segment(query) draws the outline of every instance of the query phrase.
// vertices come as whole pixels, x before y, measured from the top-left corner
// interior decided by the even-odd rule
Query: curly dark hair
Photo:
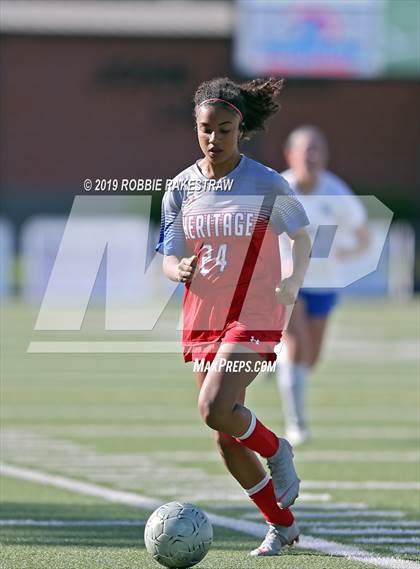
[[[242,138],[249,139],[255,132],[266,129],[267,122],[280,108],[279,104],[276,100],[283,87],[284,80],[272,77],[268,78],[259,78],[251,80],[241,84],[236,83],[227,77],[219,77],[202,83],[195,92],[194,99],[194,115],[196,118],[196,111],[198,106],[208,99],[217,98],[222,99],[236,106],[241,112],[243,116],[243,121],[241,125]],[[209,103],[211,105],[218,105],[222,106],[223,102],[214,101]],[[225,106],[227,110],[231,109],[234,112],[227,104]]]

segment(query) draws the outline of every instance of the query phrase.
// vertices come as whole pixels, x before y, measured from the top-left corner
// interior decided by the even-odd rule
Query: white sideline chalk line
[[[102,498],[109,501],[120,503],[130,506],[142,508],[154,509],[161,505],[160,501],[132,493],[119,491],[93,484],[70,479],[60,476],[51,475],[30,469],[18,467],[3,463],[0,466],[0,474],[34,482],[45,485],[52,486],[78,493]],[[315,550],[332,555],[336,555],[361,562],[389,569],[420,569],[420,564],[407,560],[378,556],[373,553],[348,545],[309,536],[301,536],[299,547]],[[257,537],[264,537],[268,528],[264,524],[234,519],[214,514],[207,513],[212,524]]]
[[[418,416],[413,409],[403,410],[407,412],[402,416],[402,409],[394,404],[387,406],[381,404],[380,408],[373,407],[348,406],[332,410],[331,406],[314,404],[311,413],[312,420],[317,424],[334,423],[334,429],[337,425],[340,429],[354,428],[354,420],[380,421],[390,425],[397,423],[394,428],[409,428],[415,430],[418,423]],[[57,416],[61,418],[66,417],[83,416],[85,421],[91,421],[96,417],[106,418],[114,411],[113,418],[120,417],[125,418],[134,417],[139,421],[138,406],[120,408],[121,412],[116,414],[115,406],[103,404],[95,408],[89,408],[87,413],[77,405],[61,402],[52,409],[49,405],[22,404],[18,406],[27,417],[44,415],[47,410],[55,415],[49,415],[49,422]],[[169,411],[161,406],[151,405],[142,409],[142,420],[152,419],[155,423],[157,416],[161,420],[173,421],[175,418],[183,422],[188,417],[195,425],[196,417],[191,411],[191,406],[181,404],[177,407]],[[271,420],[279,418],[279,405],[266,406],[265,416]],[[50,386],[49,382],[45,387]]]
[[[61,527],[123,527],[128,526],[140,527],[145,525],[145,521],[135,520],[44,520],[22,519],[0,519],[0,526]],[[398,535],[413,534],[420,535],[420,530],[394,529],[379,526],[374,529],[368,526],[363,528],[355,529],[350,527],[341,529],[331,528],[334,522],[328,526],[326,524],[320,525],[321,521],[317,524],[299,524],[301,525],[310,526],[311,533],[334,535]],[[402,525],[401,521],[398,525]]]
[[[180,354],[181,352],[179,340],[169,341],[131,341],[127,340],[115,341],[91,341],[87,340],[81,341],[69,341],[31,341],[28,346],[27,353],[122,353],[156,353],[160,354],[167,353]]]
[[[393,544],[404,543],[420,545],[420,538],[413,537],[413,538],[408,537],[406,538],[383,538],[381,537],[375,538],[361,538],[357,541],[361,543],[372,544]]]
[[[184,495],[180,491],[178,499],[188,501],[203,500],[207,502],[218,501],[223,496],[219,490],[215,495],[210,495],[208,490],[205,492],[197,490],[195,494],[191,491]],[[299,501],[306,504],[310,502],[315,503],[321,503],[323,504],[329,502],[333,497],[329,494],[299,493]],[[240,494],[233,496],[231,492],[227,490],[226,495],[226,499],[230,502],[243,500],[243,495]],[[226,510],[226,503],[222,508]]]
[[[375,528],[361,528],[357,529],[347,528],[338,528],[336,529],[328,527],[324,527],[311,527],[310,532],[316,534],[341,535],[375,535],[379,536],[382,535],[397,536],[399,535],[408,536],[420,535],[420,530],[416,529],[402,528],[388,528],[379,526]]]
[[[46,527],[105,527],[120,527],[131,526],[140,527],[145,525],[145,521],[131,520],[44,520],[22,519],[0,519],[0,526],[15,526]]]
[[[298,513],[303,512],[307,512],[309,513],[319,509],[321,507],[323,511],[328,510],[326,511],[356,510],[355,515],[357,515],[360,510],[367,510],[369,506],[365,503],[359,503],[337,502],[335,503],[323,503],[322,506],[316,504],[294,505],[293,510]],[[256,510],[252,504],[236,503],[229,503],[227,506],[226,502],[220,503],[220,499],[218,503],[212,504],[212,509],[215,510],[221,509],[226,510],[226,509],[238,511],[239,510],[249,512]],[[299,502],[301,497],[299,493]]]
[[[64,441],[29,429],[5,429],[2,434],[3,462],[36,469],[40,465],[47,471],[66,473],[68,477],[111,487],[117,490],[139,492],[147,496],[153,495],[156,484],[166,489],[166,497],[175,496],[184,501],[203,501],[211,503],[237,500],[243,503],[243,493],[228,473],[212,475],[197,464],[180,464],[167,462],[168,457],[164,453],[161,463],[166,467],[157,469],[156,455],[149,453],[118,453],[111,455],[96,450],[95,448],[69,441]],[[301,503],[308,503],[308,500],[326,503],[328,489],[322,490],[318,486],[331,483],[335,486],[343,485],[355,487],[360,494],[362,484],[354,481],[321,481],[305,481],[302,487],[304,497]],[[384,483],[371,481],[365,484],[371,488],[376,486],[383,487]],[[307,492],[319,492],[326,495],[308,498]],[[306,488],[308,484],[315,487],[313,491]],[[396,483],[395,488],[401,489],[401,483]],[[141,477],[143,487],[138,486]],[[390,480],[385,486],[391,487]]]
[[[420,529],[420,522],[414,521],[407,521],[398,519],[394,521],[385,520],[375,521],[369,520],[353,522],[354,521],[346,521],[342,522],[338,521],[330,522],[319,521],[315,522],[307,521],[300,521],[299,525],[306,526],[313,528],[319,527],[325,528],[334,527],[332,528],[344,527],[348,528],[379,527],[393,526],[402,527],[411,527]],[[357,516],[357,511],[354,515]]]
[[[71,340],[55,341],[31,341],[27,349],[27,353],[156,353],[160,354],[167,353],[180,353],[180,343],[178,338],[171,341],[158,340],[154,341],[136,341],[124,340],[116,341],[98,340],[94,341],[90,340],[76,341]],[[412,360],[417,361],[418,354],[415,342],[409,344],[406,341],[392,344],[392,350],[388,349],[392,342],[382,342],[373,345],[382,347],[381,351],[388,361]],[[346,340],[344,348],[339,342],[331,348],[335,353],[339,353],[346,361],[351,360],[356,356],[365,360],[375,360],[375,350],[361,342],[350,343]]]
[[[329,504],[322,504],[322,510],[327,510],[338,511],[351,509],[356,510],[365,510],[369,509],[368,503],[362,502],[334,502]],[[320,506],[313,504],[308,504],[302,505],[298,504],[292,507],[295,509],[304,511],[308,510],[309,511],[316,510],[320,508]]]
[[[417,451],[404,451],[400,452],[388,451],[349,451],[328,450],[324,451],[296,451],[296,459],[302,462],[324,460],[322,461],[365,462],[392,462],[396,461],[403,462],[418,462],[420,459],[420,453]]]
[[[302,482],[302,487],[305,489],[325,489],[364,490],[420,490],[420,483],[413,481],[404,482],[388,481],[362,481],[358,482],[348,481],[340,481],[309,480]]]
[[[420,548],[416,547],[395,547],[391,548],[391,550],[396,553],[409,554],[420,554]]]
[[[391,451],[376,451],[372,450],[362,451],[344,451],[336,450],[314,451],[301,451],[299,450],[295,452],[297,462],[315,462],[319,461],[344,462],[412,462],[418,462],[420,459],[420,454],[417,450],[411,451],[403,451],[399,452]],[[159,460],[166,460],[170,459],[179,462],[188,462],[197,460],[209,462],[218,461],[220,457],[216,451],[169,451],[167,452],[157,451],[149,454],[153,457]],[[173,431],[176,432],[176,427]]]
[[[342,451],[338,450],[316,451],[301,451],[297,450],[296,455],[297,462],[316,462],[321,460],[331,462],[418,462],[420,458],[420,451],[376,451],[372,450],[362,451]],[[66,444],[74,450],[78,443],[69,443],[58,438],[56,434],[52,435],[41,433],[28,434],[24,432],[20,434],[10,430],[4,432],[3,437],[6,442],[10,444],[14,442],[20,447],[25,445],[30,455],[36,452],[38,456],[50,456],[49,450],[52,445],[60,447]],[[219,462],[220,458],[217,452],[213,451],[156,451],[147,453],[149,458],[160,461],[173,461],[178,463],[198,461],[203,462]],[[161,438],[180,438],[184,437],[191,438],[190,431],[194,432],[193,438],[201,438],[207,440],[208,436],[206,432],[189,428],[185,429],[179,429],[172,427],[171,432],[164,430]],[[145,429],[141,436],[143,438],[160,438],[159,427],[152,427],[150,433],[154,432],[152,436],[148,437],[149,430]],[[133,461],[132,457],[125,455],[124,459]],[[119,465],[119,457],[113,457]],[[85,436],[89,434],[85,431]]]
[[[383,516],[398,518],[404,517],[404,513],[400,511],[393,511],[369,510],[341,512],[325,512],[321,511],[299,512],[299,519],[308,518],[312,519],[313,518],[317,520],[324,519],[357,518],[364,517],[368,518],[373,517],[385,517]],[[261,515],[257,512],[250,512],[242,516],[248,519],[256,519]]]
[[[141,495],[122,491],[104,487],[91,483],[73,480],[61,476],[48,474],[34,470],[1,463],[0,466],[0,474],[6,475],[17,478],[27,480],[41,484],[57,487],[81,494],[103,498],[113,502],[126,504],[141,508],[147,508],[154,509],[159,506],[161,502]]]
[[[139,437],[178,437],[199,438],[208,436],[208,431],[204,426],[200,429],[197,425],[190,423],[177,423],[175,429],[173,424],[150,425],[150,423],[143,423],[124,427],[108,425],[100,425],[89,423],[82,424],[71,428],[67,426],[42,426],[42,433],[59,437],[71,435],[81,438],[110,438],[123,436],[124,438]],[[335,426],[334,430],[320,427],[313,427],[314,436],[325,439],[360,439],[365,440],[383,438],[395,440],[408,439],[417,439],[416,428],[397,427],[393,429],[386,427],[350,427],[344,428]],[[38,433],[41,428],[37,427]]]
[[[299,546],[305,549],[309,549],[316,550],[331,555],[336,555],[352,560],[390,569],[420,569],[420,564],[412,561],[388,557],[382,557],[356,547],[310,536],[301,536]],[[212,523],[231,529],[245,533],[250,535],[264,537],[267,531],[264,525],[252,522],[247,522],[222,516],[217,516],[210,514],[209,516]]]

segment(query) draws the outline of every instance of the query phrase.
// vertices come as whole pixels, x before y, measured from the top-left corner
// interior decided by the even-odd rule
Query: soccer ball
[[[189,568],[201,561],[209,550],[213,537],[213,532],[211,524],[207,516],[199,507],[188,503],[170,502],[156,509],[148,520],[145,527],[144,538],[146,549],[157,562],[166,567],[180,569]]]

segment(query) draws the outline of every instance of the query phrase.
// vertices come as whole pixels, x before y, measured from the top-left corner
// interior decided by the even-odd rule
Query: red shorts
[[[262,359],[271,362],[276,361],[277,356],[274,350],[275,346],[279,343],[282,336],[282,330],[272,331],[264,331],[260,330],[256,331],[249,330],[245,325],[237,321],[233,321],[227,325],[218,339],[214,342],[184,345],[183,353],[185,362],[203,359],[208,362],[212,362],[216,354],[222,343],[237,343],[258,353]]]

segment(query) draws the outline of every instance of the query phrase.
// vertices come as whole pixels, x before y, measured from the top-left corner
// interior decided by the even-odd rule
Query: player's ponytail
[[[244,130],[245,138],[249,138],[255,132],[261,130],[265,130],[268,120],[280,109],[280,104],[276,101],[282,89],[284,81],[281,79],[272,78],[264,79],[259,78],[247,82],[240,85],[241,92],[244,102],[245,109],[244,122]]]
[[[249,139],[256,131],[265,130],[268,120],[279,110],[280,106],[276,100],[283,86],[283,79],[271,78],[259,78],[239,84],[226,77],[212,79],[203,83],[199,86],[194,96],[194,115],[201,104],[225,105],[228,110],[240,114],[242,138]]]

